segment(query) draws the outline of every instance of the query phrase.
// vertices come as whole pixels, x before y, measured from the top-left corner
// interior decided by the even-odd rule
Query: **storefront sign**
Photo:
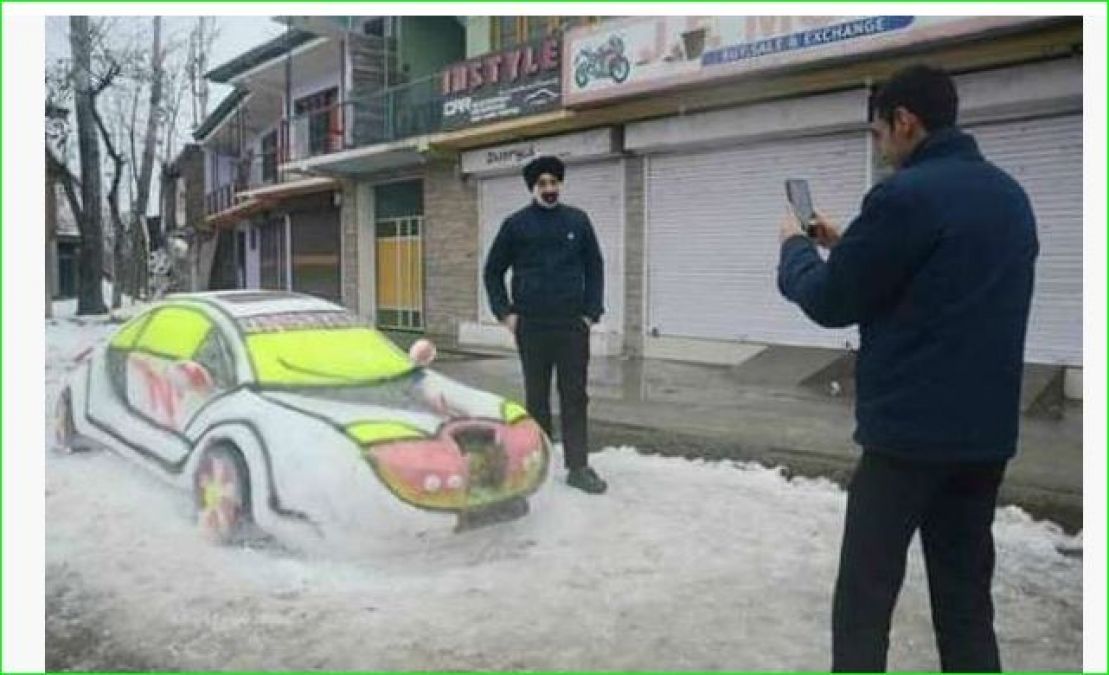
[[[559,106],[561,102],[560,40],[552,38],[513,49],[487,55],[448,67],[441,74],[441,92],[443,96],[443,125],[445,129],[455,129],[481,123],[513,118],[545,111]]]
[[[565,161],[589,157],[598,157],[610,154],[616,151],[614,134],[610,127],[582,132],[549,137],[466,152],[462,153],[461,164],[463,173],[472,174],[492,173],[518,169],[533,159],[541,155],[551,155],[559,157]]]
[[[565,39],[570,62],[564,70],[565,104],[571,106],[741,75],[751,72],[884,51],[936,40],[976,34],[1050,19],[1044,17],[894,16],[822,17],[804,16],[732,17],[689,17],[675,16],[634,18],[575,29]]]
[[[914,18],[910,16],[877,16],[848,21],[820,28],[795,32],[787,35],[743,43],[704,53],[701,58],[702,67],[714,66],[779,53],[813,48],[837,42],[858,39],[907,28],[913,23]]]

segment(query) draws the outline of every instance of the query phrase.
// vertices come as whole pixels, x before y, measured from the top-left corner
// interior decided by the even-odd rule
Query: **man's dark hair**
[[[913,65],[897,72],[875,93],[872,103],[873,113],[888,123],[892,123],[895,108],[903,107],[917,116],[926,130],[930,132],[954,125],[957,119],[958,97],[954,83],[949,75],[942,69],[925,65]]]

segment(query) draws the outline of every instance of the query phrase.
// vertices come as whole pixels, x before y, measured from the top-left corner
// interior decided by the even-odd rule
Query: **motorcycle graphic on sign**
[[[584,48],[575,56],[574,73],[575,84],[580,88],[585,87],[591,80],[608,78],[619,84],[626,80],[630,72],[630,63],[625,54],[625,47],[623,39],[618,36],[614,35],[609,37],[607,41],[595,49]]]

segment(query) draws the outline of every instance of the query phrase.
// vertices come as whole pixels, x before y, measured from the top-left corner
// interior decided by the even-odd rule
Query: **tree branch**
[[[122,69],[121,65],[113,59],[110,59],[108,71],[100,79],[97,85],[92,88],[91,94],[94,99],[112,84],[115,78],[121,73]]]
[[[115,164],[123,164],[125,160],[119,155],[111,141],[110,135],[98,110],[94,108],[92,112],[93,116],[101,135],[103,141],[106,147],[107,152]]]
[[[121,274],[122,260],[124,253],[124,226],[119,208],[119,188],[123,170],[124,159],[115,148],[111,140],[110,134],[99,113],[94,106],[93,116],[108,154],[114,164],[114,172],[110,189],[108,193],[109,208],[112,222],[113,238],[112,272],[113,278],[112,309],[118,308],[121,303]]]
[[[88,90],[94,100],[109,87],[113,84],[114,80],[122,73],[122,67],[114,58],[109,60],[109,66],[107,72],[102,76],[97,76],[98,82]],[[74,87],[77,93],[82,93],[82,89]]]
[[[135,173],[138,162],[138,154],[136,142],[137,112],[142,89],[141,86],[135,90],[132,100],[130,123],[125,125],[129,140],[130,154],[129,156],[131,161],[129,165],[131,180],[129,187],[129,193],[130,201],[133,205],[135,201],[138,188],[138,177]]]
[[[122,175],[122,170],[125,160],[116,150],[111,140],[108,130],[99,113],[94,107],[92,113],[107,151],[114,165],[114,173],[108,197],[113,220],[113,229],[117,237],[121,235],[122,219],[119,212],[118,197],[118,190]]]

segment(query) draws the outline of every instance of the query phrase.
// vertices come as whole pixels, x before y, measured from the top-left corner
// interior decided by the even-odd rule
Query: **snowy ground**
[[[823,670],[828,667],[830,602],[845,502],[845,493],[825,481],[785,480],[775,470],[641,455],[630,448],[608,448],[593,463],[612,485],[607,496],[591,497],[566,488],[557,471],[521,520],[456,536],[411,536],[386,553],[360,554],[356,545],[311,553],[212,547],[193,526],[189,500],[113,454],[46,454],[47,667],[80,669],[639,670]],[[1010,508],[999,512],[995,530],[999,553],[995,589],[998,631],[1006,670],[1081,670],[1082,558],[1058,550],[1081,551],[1081,541]],[[937,669],[922,562],[916,544],[894,623],[890,669]],[[112,333],[103,317],[79,321],[61,307],[60,318],[47,324],[47,415],[73,356]]]

